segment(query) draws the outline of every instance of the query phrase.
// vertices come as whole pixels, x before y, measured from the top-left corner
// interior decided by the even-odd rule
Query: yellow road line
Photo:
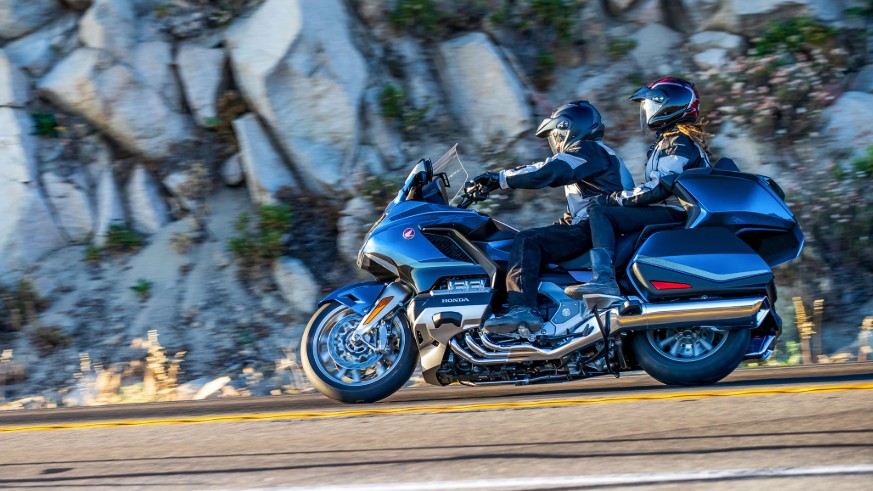
[[[863,390],[873,390],[873,383],[855,383],[849,384],[799,387],[689,392],[646,394],[627,396],[563,399],[555,399],[531,401],[503,401],[499,402],[456,405],[438,405],[391,408],[368,408],[332,411],[301,411],[205,416],[159,419],[147,419],[50,424],[42,425],[0,427],[0,432],[41,431],[157,425],[171,425],[205,423],[236,422],[293,419],[322,419],[361,416],[404,414],[448,413],[478,411],[572,406],[626,402],[683,399],[683,400],[719,397],[756,396],[785,394],[821,393]]]

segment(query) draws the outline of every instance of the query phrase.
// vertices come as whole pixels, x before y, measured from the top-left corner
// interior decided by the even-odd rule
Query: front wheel
[[[302,360],[305,373],[317,390],[328,397],[345,403],[365,403],[377,401],[391,395],[405,384],[411,376],[417,363],[417,356],[408,322],[402,311],[396,314],[360,341],[353,341],[352,335],[362,317],[339,302],[333,301],[322,306],[315,313],[304,331],[302,343]],[[380,345],[384,348],[379,351],[373,350]]]
[[[707,327],[693,327],[689,328],[659,329],[638,332],[633,336],[632,345],[638,364],[652,377],[668,385],[677,385],[688,386],[713,384],[730,374],[741,362],[749,346],[751,333],[749,329],[719,330]]]

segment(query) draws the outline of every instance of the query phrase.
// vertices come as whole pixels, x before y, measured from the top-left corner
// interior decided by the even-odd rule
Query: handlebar
[[[489,191],[486,187],[468,180],[464,186],[464,192],[462,195],[462,201],[458,204],[458,208],[466,209],[467,208],[474,203],[484,201],[489,197]]]

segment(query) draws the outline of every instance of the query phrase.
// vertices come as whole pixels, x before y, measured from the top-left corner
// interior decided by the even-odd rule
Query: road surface
[[[562,384],[521,387],[425,387],[404,389],[382,403],[356,406],[341,405],[316,395],[8,412],[0,414],[0,489],[321,490],[427,490],[688,489],[873,490],[873,364],[846,364],[800,368],[740,370],[718,385],[702,388],[665,387],[643,374]]]

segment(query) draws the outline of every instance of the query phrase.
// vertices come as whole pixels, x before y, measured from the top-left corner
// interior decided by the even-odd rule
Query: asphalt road
[[[549,489],[801,489],[873,489],[873,364],[849,364],[804,368],[740,370],[720,384],[704,388],[666,388],[643,374],[554,385],[475,388],[406,388],[382,403],[362,406],[340,405],[316,395],[0,413],[0,489],[207,489],[211,490],[286,489],[386,490]]]

